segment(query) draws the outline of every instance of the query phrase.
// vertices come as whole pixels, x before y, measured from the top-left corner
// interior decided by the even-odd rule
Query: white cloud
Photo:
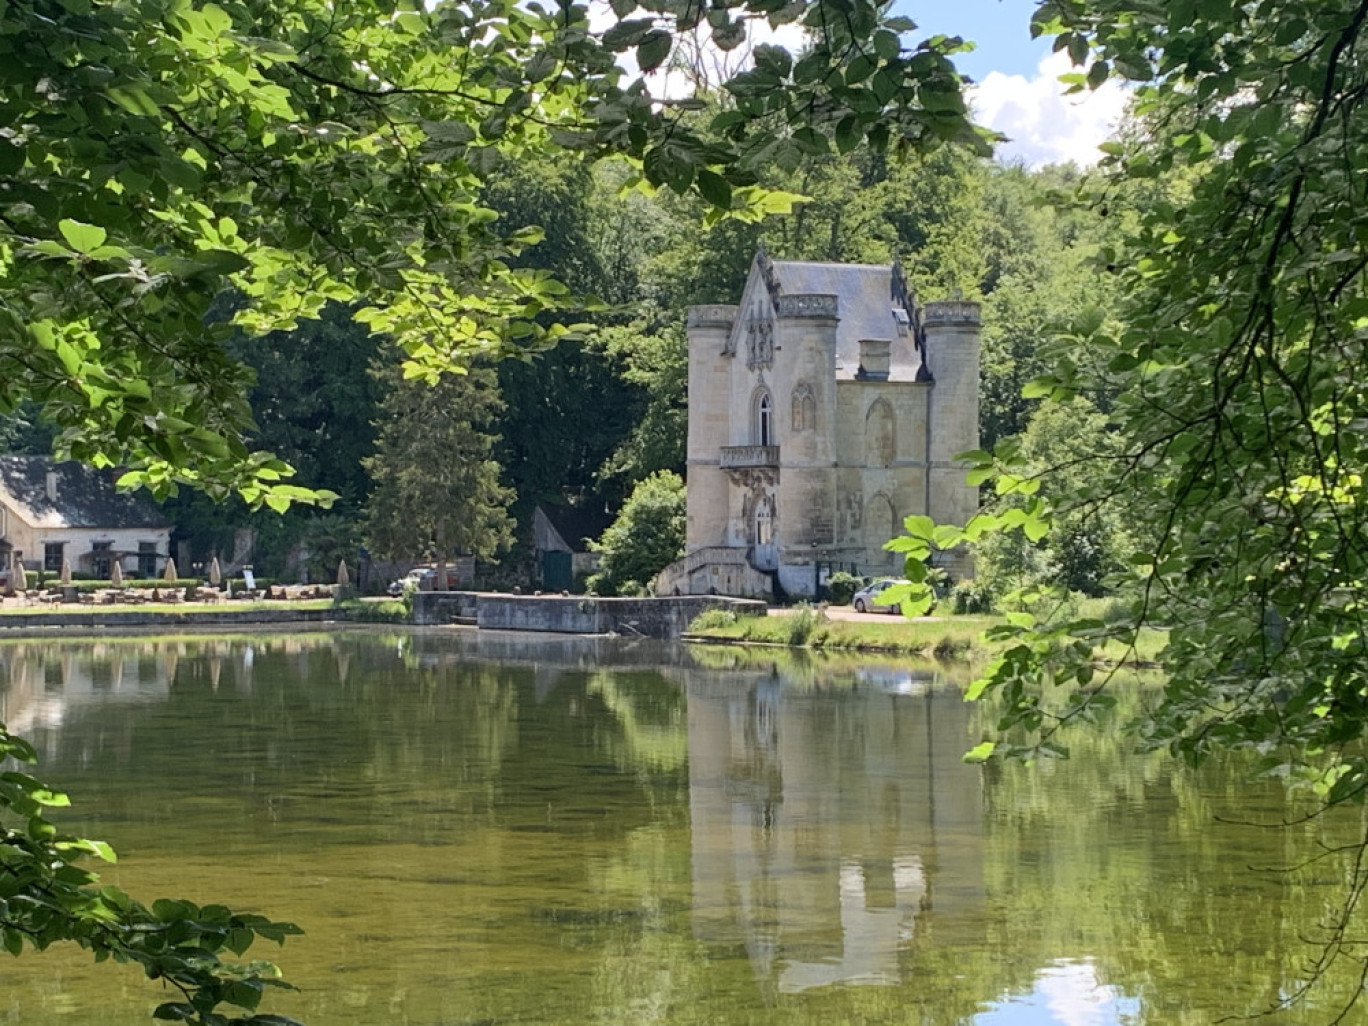
[[[993,71],[972,89],[971,99],[978,121],[1008,136],[1010,141],[997,147],[1000,159],[1020,159],[1032,166],[1070,161],[1083,166],[1094,164],[1101,156],[1095,148],[1111,136],[1119,123],[1127,100],[1126,88],[1112,79],[1096,90],[1066,96],[1058,77],[1074,69],[1065,52],[1048,55],[1039,63],[1036,76],[1008,75]]]

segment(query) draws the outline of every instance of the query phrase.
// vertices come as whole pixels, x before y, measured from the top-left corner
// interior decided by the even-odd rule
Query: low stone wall
[[[92,610],[66,612],[44,611],[7,613],[0,615],[0,630],[24,628],[79,627],[122,628],[126,627],[243,624],[281,624],[326,622],[338,620],[338,613],[331,609],[218,609],[189,612],[125,610],[119,611]]]
[[[660,638],[677,638],[700,613],[711,608],[731,609],[739,615],[764,615],[766,607],[764,602],[718,596],[687,596],[648,598],[602,598],[590,596],[527,596],[489,593],[433,592],[413,595],[414,623],[424,625],[451,623],[473,617],[480,628],[584,634],[615,634]]]
[[[456,623],[460,620],[474,620],[477,615],[477,605],[482,593],[459,591],[435,592],[418,591],[412,594],[412,621],[418,625],[436,625]]]

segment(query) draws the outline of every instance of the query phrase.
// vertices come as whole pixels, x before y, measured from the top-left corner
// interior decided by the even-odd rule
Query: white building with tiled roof
[[[57,462],[45,457],[0,455],[0,569],[16,568],[20,560],[26,569],[59,572],[65,558],[75,571],[107,579],[114,561],[118,560],[126,574],[152,578],[163,570],[169,554],[171,526],[156,505],[142,496],[117,492],[111,474],[77,462]]]
[[[939,522],[964,523],[977,507],[977,495],[954,456],[978,448],[980,319],[978,303],[959,301],[917,304],[898,266],[772,261],[762,250],[754,259],[740,304],[692,307],[688,315],[689,385],[687,553],[657,579],[658,592],[813,596],[819,580],[837,568],[867,575],[899,573],[899,559],[882,548],[909,515],[928,514]],[[968,572],[962,561],[951,571]]]

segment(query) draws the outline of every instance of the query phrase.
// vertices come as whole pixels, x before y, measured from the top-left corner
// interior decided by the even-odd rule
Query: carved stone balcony
[[[721,447],[720,465],[723,470],[737,470],[767,468],[777,468],[779,464],[779,447],[774,445],[749,445]]]

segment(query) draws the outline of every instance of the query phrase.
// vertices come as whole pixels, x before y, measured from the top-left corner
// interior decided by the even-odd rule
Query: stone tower
[[[731,363],[729,345],[738,310],[735,305],[703,305],[689,308],[686,322],[689,410],[687,448],[687,498],[686,551],[718,544],[727,532],[728,502],[728,483],[719,463],[719,452],[731,443]]]
[[[955,456],[979,448],[980,340],[980,305],[975,302],[955,300],[925,304],[922,321],[926,337],[928,369],[934,382],[928,401],[928,514],[939,523],[964,524],[978,508],[978,489],[965,483],[965,469]]]

